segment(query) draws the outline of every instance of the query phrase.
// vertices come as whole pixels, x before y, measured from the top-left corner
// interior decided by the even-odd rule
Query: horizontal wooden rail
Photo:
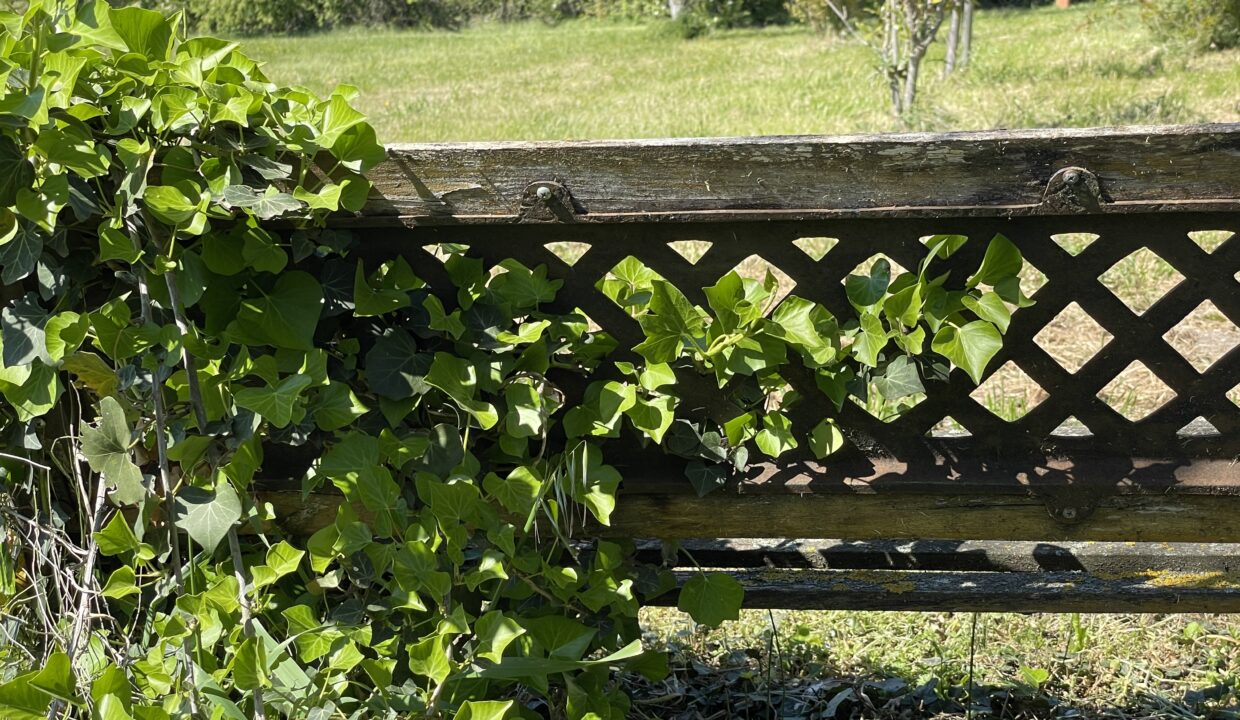
[[[563,222],[597,223],[800,220],[863,216],[900,217],[958,217],[1229,210],[1240,209],[1240,123],[1177,126],[823,137],[813,136],[668,140],[391,145],[387,161],[370,173],[375,185],[372,201],[361,216],[339,221],[346,225],[410,225]]]

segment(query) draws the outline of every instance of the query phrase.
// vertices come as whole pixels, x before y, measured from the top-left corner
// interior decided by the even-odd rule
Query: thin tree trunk
[[[961,26],[961,6],[958,4],[952,7],[948,34],[946,42],[946,56],[944,72],[945,77],[955,71],[956,64],[957,48]]]
[[[682,14],[684,7],[684,0],[668,0],[669,15],[672,20],[676,20]]]
[[[962,69],[968,67],[971,56],[971,45],[973,24],[974,6],[974,0],[963,0],[963,8],[959,42],[960,46],[958,61],[958,66]]]
[[[903,104],[905,111],[911,110],[915,101],[916,93],[916,86],[918,79],[920,62],[925,55],[915,47],[911,49],[906,71]]]

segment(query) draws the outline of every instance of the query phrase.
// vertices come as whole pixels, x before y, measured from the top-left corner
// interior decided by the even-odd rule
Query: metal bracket
[[[1044,211],[1054,213],[1086,213],[1099,211],[1102,204],[1112,201],[1103,192],[1099,179],[1094,173],[1084,168],[1072,166],[1060,169],[1050,178],[1045,189],[1040,206]]]
[[[517,222],[573,222],[578,213],[585,212],[576,203],[568,189],[558,181],[538,181],[528,185],[523,193],[518,212]]]
[[[1082,523],[1093,513],[1099,502],[1100,498],[1094,493],[1085,492],[1066,488],[1057,490],[1043,489],[1035,493],[1046,505],[1049,515],[1057,522],[1064,525],[1074,525]]]

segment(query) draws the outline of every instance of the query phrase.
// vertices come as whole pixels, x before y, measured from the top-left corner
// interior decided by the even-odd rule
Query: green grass
[[[324,91],[341,82],[361,88],[360,107],[370,115],[384,141],[510,140],[865,132],[1079,126],[1240,120],[1240,51],[1192,55],[1159,46],[1141,25],[1135,3],[1098,1],[1071,8],[981,12],[976,24],[974,64],[966,73],[941,81],[941,46],[928,58],[918,114],[905,122],[892,118],[870,51],[859,44],[795,27],[722,32],[687,42],[663,26],[578,21],[551,28],[540,24],[487,25],[458,32],[348,31],[302,37],[254,39],[246,43],[253,55],[267,60],[272,78]]]

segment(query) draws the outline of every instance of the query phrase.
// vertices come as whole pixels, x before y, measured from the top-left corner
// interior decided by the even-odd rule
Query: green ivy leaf
[[[728,466],[721,464],[707,464],[699,460],[693,460],[686,466],[685,473],[698,497],[704,497],[712,492],[725,486],[728,475]]]
[[[505,508],[523,518],[529,516],[541,492],[543,481],[535,468],[524,466],[517,466],[505,478],[491,472],[483,479],[483,487],[489,493]]]
[[[811,432],[809,438],[809,445],[816,458],[822,459],[836,452],[843,446],[845,439],[840,429],[833,419],[828,418],[822,420]]]
[[[100,262],[115,260],[133,264],[142,256],[141,250],[135,247],[134,243],[128,235],[104,223],[99,226],[98,233],[100,249]]]
[[[112,28],[131,52],[151,59],[164,60],[170,58],[173,36],[173,29],[162,13],[137,7],[127,7],[119,9],[112,9],[109,13]]]
[[[233,660],[232,673],[234,683],[239,690],[252,691],[270,686],[270,680],[268,674],[266,652],[264,643],[257,638],[251,637],[245,639],[237,649]]]
[[[110,574],[100,593],[105,597],[115,599],[122,599],[129,596],[140,594],[141,590],[136,583],[136,575],[133,569],[127,565],[123,565]]]
[[[277,428],[284,428],[293,419],[294,411],[302,391],[311,385],[312,379],[306,375],[295,375],[284,378],[277,386],[270,385],[260,388],[245,388],[235,393],[235,401],[241,407],[251,410],[261,416]]]
[[[398,328],[378,340],[365,357],[366,379],[371,391],[389,399],[400,400],[427,393],[431,386],[425,378],[431,369],[433,358],[429,353],[419,353],[417,345],[412,335]]]
[[[773,458],[777,458],[787,451],[795,448],[799,445],[792,433],[791,422],[783,413],[776,411],[765,414],[762,419],[763,428],[756,435],[755,442],[761,451]]]
[[[0,281],[7,285],[12,285],[30,275],[35,269],[44,249],[44,234],[35,224],[23,219],[19,221],[16,234],[7,242],[0,246]]]
[[[103,556],[116,556],[128,552],[135,551],[140,547],[140,542],[134,534],[123,514],[118,512],[114,514],[107,524],[92,536],[96,542],[98,550]]]
[[[370,410],[357,396],[347,384],[337,381],[331,381],[327,387],[319,391],[311,408],[316,425],[322,430],[327,431],[337,430],[349,426]]]
[[[509,717],[516,701],[508,700],[504,701],[492,700],[467,700],[458,708],[453,720],[503,720]]]
[[[975,383],[980,383],[982,375],[989,362],[1002,346],[1002,336],[991,323],[983,320],[977,320],[960,327],[945,325],[934,335],[931,346],[934,351],[945,357],[964,370]]]
[[[53,652],[44,662],[41,669],[29,680],[30,686],[39,690],[56,699],[71,702],[77,702],[77,689],[73,670],[70,659],[64,652]]]
[[[860,309],[875,305],[886,294],[890,281],[890,263],[885,258],[880,258],[873,263],[867,276],[851,274],[845,278],[845,287],[847,296],[851,304]]]
[[[1016,276],[1020,273],[1023,265],[1023,259],[1019,250],[1011,241],[1001,234],[997,234],[991,241],[988,246],[980,268],[968,281],[969,288],[982,284],[992,286],[1005,279]]]
[[[363,264],[360,259],[356,266],[354,284],[354,315],[360,317],[371,317],[383,315],[411,305],[411,301],[408,293],[398,289],[381,288],[377,289],[371,286],[367,280]]]
[[[504,650],[515,640],[526,633],[525,629],[517,622],[497,610],[483,614],[475,623],[474,632],[478,639],[478,649],[476,653],[479,657],[497,663],[501,662]]]
[[[228,480],[219,480],[214,492],[191,486],[183,488],[175,497],[175,525],[188,533],[195,543],[209,553],[213,552],[228,532],[242,517],[241,500]]]
[[[81,428],[82,452],[93,471],[102,473],[105,479],[112,488],[112,498],[121,505],[134,505],[142,502],[148,494],[140,470],[130,456],[131,432],[123,410],[117,400],[111,397],[105,397],[99,402],[100,415],[97,427],[85,425]]]
[[[690,615],[696,623],[716,627],[726,620],[738,620],[744,596],[744,591],[740,583],[730,576],[722,573],[697,574],[687,581],[681,589],[677,605],[678,609]]]
[[[198,203],[188,197],[177,187],[165,185],[147,187],[143,194],[143,200],[147,209],[159,220],[170,225],[180,225],[193,219],[198,211]]]
[[[48,365],[54,363],[47,350],[46,327],[51,317],[39,304],[37,295],[30,293],[0,312],[0,342],[3,346],[0,356],[4,367],[14,367],[26,365],[37,359],[43,360]]]
[[[962,298],[963,305],[974,312],[980,319],[990,321],[1001,334],[1006,332],[1011,320],[1011,312],[1000,295],[995,292],[987,292],[978,297],[968,295]]]
[[[887,400],[894,401],[916,394],[925,392],[916,363],[905,355],[899,355],[888,364],[881,374],[873,377],[874,388]]]
[[[281,273],[270,293],[257,289],[259,297],[245,299],[241,302],[236,318],[229,329],[237,342],[254,345],[270,345],[281,348],[309,351],[314,349],[313,339],[323,304],[322,288],[313,276],[301,271]]]
[[[0,207],[12,207],[16,202],[18,190],[31,187],[35,179],[35,173],[34,168],[19,145],[7,136],[0,136]]]
[[[876,367],[878,363],[878,357],[889,341],[889,335],[881,320],[877,315],[869,314],[862,314],[860,318],[860,332],[851,347],[851,351],[858,361],[867,366]]]
[[[295,212],[305,207],[304,203],[288,193],[281,192],[273,186],[269,186],[261,193],[246,185],[233,185],[225,188],[222,198],[223,204],[235,208],[247,208],[256,216],[264,220],[269,220],[291,212]]]
[[[498,415],[494,406],[489,403],[475,398],[477,380],[475,367],[468,361],[446,353],[438,352],[434,357],[430,370],[425,377],[427,383],[443,391],[462,409],[474,417],[482,429],[488,430],[498,422]]]

